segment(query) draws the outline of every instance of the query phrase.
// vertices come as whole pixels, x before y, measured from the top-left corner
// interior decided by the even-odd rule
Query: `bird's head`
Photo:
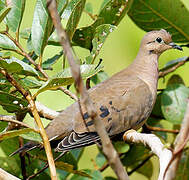
[[[146,51],[147,50],[151,55],[151,53],[160,55],[163,52],[169,49],[175,49],[182,50],[182,48],[174,43],[172,40],[171,36],[166,30],[162,29],[158,31],[151,31],[146,34],[142,40],[141,44],[141,48]]]

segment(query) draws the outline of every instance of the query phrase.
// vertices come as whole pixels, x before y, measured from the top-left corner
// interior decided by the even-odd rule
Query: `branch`
[[[76,101],[78,101],[78,99],[76,95],[67,89],[63,87],[59,87],[60,90],[62,91],[67,95]]]
[[[187,62],[188,62],[189,58],[189,57],[184,61],[182,61],[173,66],[168,69],[164,71],[160,71],[159,74],[159,78],[161,78],[170,73],[174,71],[178,68],[183,65]]]
[[[173,154],[174,156],[171,162],[170,161],[170,166],[167,171],[165,180],[171,180],[175,178],[176,177],[176,173],[178,166],[182,153],[183,149],[188,141],[189,137],[189,99],[188,102],[187,107],[184,118],[182,122],[181,128],[179,134],[178,134],[174,143],[175,148],[174,149]]]
[[[48,75],[46,73],[41,67],[41,66],[35,63],[35,62],[24,49],[19,42],[10,35],[7,31],[4,31],[0,33],[3,34],[4,34],[15,43],[15,45],[22,51],[18,53],[20,53],[29,60],[30,63],[34,65],[36,69],[40,71],[46,79],[48,79]]]
[[[52,180],[56,180],[57,178],[56,174],[56,170],[55,166],[51,149],[46,132],[44,128],[39,115],[36,107],[33,98],[28,91],[27,91],[14,79],[12,75],[8,74],[8,72],[2,69],[0,69],[0,73],[4,75],[11,84],[23,95],[28,102],[30,106],[30,109],[34,117],[36,123],[39,129],[41,137],[42,137],[43,142],[47,157],[48,161]]]
[[[39,131],[22,122],[15,119],[17,118],[15,116],[7,115],[0,115],[0,121],[4,121],[9,122],[20,125],[24,127],[30,128],[31,129],[35,132],[39,132]],[[7,128],[6,130],[8,130]]]
[[[7,179],[14,180],[20,180],[20,179],[12,175],[5,171],[1,168],[0,169],[0,179],[3,180],[9,180]]]
[[[104,126],[100,119],[92,102],[89,97],[88,93],[85,87],[80,74],[80,67],[79,65],[74,62],[76,62],[73,53],[73,51],[70,45],[69,39],[65,31],[62,27],[61,22],[56,6],[56,1],[54,0],[47,0],[47,6],[52,19],[54,25],[57,31],[58,36],[60,40],[60,44],[62,45],[66,58],[67,57],[71,70],[72,75],[75,81],[76,89],[81,95],[81,101],[94,123],[97,132],[101,139],[104,154],[105,154],[110,164],[110,165],[115,172],[118,178],[122,180],[127,180],[129,179],[127,174],[123,166],[122,165],[117,153],[113,147],[108,135],[107,134]]]
[[[172,157],[172,152],[166,148],[164,146],[161,142],[159,138],[153,134],[149,134],[139,133],[134,130],[130,130],[126,132],[125,133],[123,136],[124,141],[128,142],[137,143],[141,143],[145,145],[149,146],[149,147],[153,153],[157,155],[159,159],[160,165],[160,171],[159,175],[158,180],[163,180],[164,173],[168,164],[170,161]]]
[[[59,114],[60,113],[49,108],[37,101],[36,100],[35,104],[38,112],[41,118],[42,117],[43,117],[47,119],[51,120],[58,116]]]

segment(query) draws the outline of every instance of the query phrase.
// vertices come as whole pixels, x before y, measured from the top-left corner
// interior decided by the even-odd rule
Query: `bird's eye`
[[[162,38],[159,37],[155,40],[159,43],[162,43],[163,42]]]

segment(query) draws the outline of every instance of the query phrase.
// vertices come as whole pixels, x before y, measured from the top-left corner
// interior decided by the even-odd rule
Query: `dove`
[[[100,118],[99,120],[104,125],[109,136],[112,138],[130,129],[139,129],[146,121],[149,117],[155,103],[157,94],[158,72],[158,60],[160,55],[165,51],[171,49],[175,49],[182,50],[182,48],[173,42],[170,34],[166,30],[162,29],[161,30],[151,31],[146,34],[142,39],[138,53],[133,62],[127,67],[106,80],[88,90],[89,95],[95,107]],[[66,152],[72,149],[90,145],[100,141],[100,138],[97,133],[94,126],[93,121],[85,110],[83,105],[81,102],[81,108],[83,112],[83,117],[81,114],[78,102],[75,102],[63,111],[54,119],[50,122],[46,128],[46,132],[52,147],[58,152]],[[12,155],[38,147],[40,147],[40,144],[36,142],[30,141],[13,153]]]

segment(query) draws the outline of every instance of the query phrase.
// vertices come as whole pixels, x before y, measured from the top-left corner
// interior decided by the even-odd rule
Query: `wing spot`
[[[89,118],[89,116],[87,112],[83,115],[83,119],[85,120]]]
[[[100,110],[102,113],[100,115],[101,118],[105,118],[106,117],[110,114],[108,108],[104,106],[102,106],[101,105]]]

